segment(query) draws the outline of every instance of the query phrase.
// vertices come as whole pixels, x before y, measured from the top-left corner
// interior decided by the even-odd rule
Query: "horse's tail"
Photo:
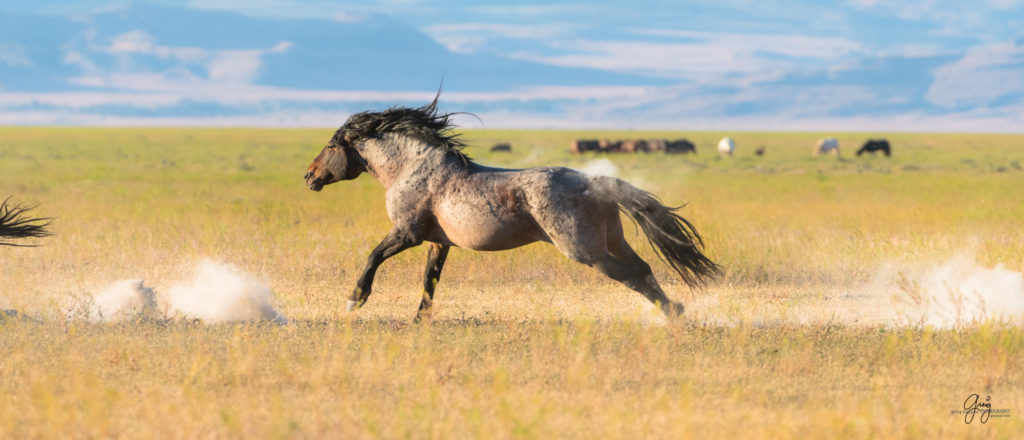
[[[672,267],[690,287],[702,287],[721,273],[720,266],[711,261],[703,252],[704,244],[700,235],[690,222],[675,212],[682,207],[673,208],[666,206],[652,193],[639,189],[620,179],[609,177],[597,177],[593,180],[602,191],[640,228],[660,258]]]
[[[51,235],[46,229],[52,220],[48,218],[32,218],[27,216],[27,212],[32,208],[18,205],[12,206],[7,205],[8,200],[3,200],[0,204],[0,240],[7,239],[26,238],[33,237],[37,238],[44,237]],[[23,245],[0,241],[0,245],[11,246],[26,246],[30,247],[33,245]]]

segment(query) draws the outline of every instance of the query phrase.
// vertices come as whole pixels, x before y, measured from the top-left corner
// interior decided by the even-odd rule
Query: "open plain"
[[[976,134],[606,132],[470,130],[463,133],[469,155],[482,164],[514,168],[557,165],[615,174],[677,206],[702,234],[710,257],[724,267],[723,277],[703,291],[689,291],[626,222],[628,238],[672,297],[687,304],[686,322],[669,324],[641,296],[539,243],[497,254],[453,249],[438,287],[433,323],[413,324],[427,249],[415,248],[384,262],[368,304],[356,313],[345,313],[345,300],[370,251],[389,229],[381,186],[368,175],[311,192],[302,184],[304,170],[334,131],[330,129],[58,128],[0,127],[0,197],[37,206],[32,213],[53,218],[51,237],[26,242],[40,247],[0,248],[0,306],[31,317],[0,322],[0,438],[648,438],[1014,438],[1024,432],[1024,286],[1024,136]],[[203,258],[229,264],[265,283],[289,325],[255,322],[208,323],[179,318],[92,322],[65,311],[120,279],[141,279],[159,293],[184,280]],[[573,138],[690,138],[699,154],[570,155]],[[992,417],[965,423],[964,402],[972,394],[990,398]],[[867,138],[885,136],[893,145],[893,157],[852,155]],[[838,138],[842,155],[811,157],[813,143],[826,134]],[[726,134],[737,143],[734,158],[720,158],[713,147]],[[486,146],[508,141],[513,151],[491,153]]]

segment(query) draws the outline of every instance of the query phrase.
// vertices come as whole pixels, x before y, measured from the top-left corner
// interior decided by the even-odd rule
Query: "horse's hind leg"
[[[433,295],[450,248],[450,246],[436,243],[431,243],[428,253],[428,259],[424,276],[424,287],[423,296],[415,320],[417,322],[423,319],[430,319]]]
[[[601,261],[593,266],[611,278],[615,279],[641,294],[650,301],[659,307],[668,316],[672,318],[682,316],[685,306],[668,298],[653,275],[650,265],[640,258],[630,246],[623,235],[622,226],[617,211],[613,218],[609,216],[606,236],[608,252],[613,257],[612,261]]]
[[[597,269],[607,276],[642,294],[647,299],[661,308],[666,315],[672,318],[682,315],[684,306],[670,300],[661,289],[654,277],[649,265],[633,252],[623,237],[621,223],[617,209],[611,209],[602,217],[595,215],[592,222],[579,220],[569,228],[556,232],[554,228],[547,229],[554,245],[569,258]]]

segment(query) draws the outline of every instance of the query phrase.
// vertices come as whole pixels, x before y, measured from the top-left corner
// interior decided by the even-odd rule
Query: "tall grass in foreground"
[[[42,321],[0,323],[0,437],[280,437],[675,438],[708,434],[719,437],[1012,437],[1023,430],[1022,331],[992,323],[955,330],[886,327],[916,319],[894,311],[917,287],[900,282],[964,254],[981,267],[1024,272],[1024,192],[1024,136],[893,134],[894,157],[851,157],[865,135],[838,134],[845,158],[809,157],[816,133],[735,133],[737,158],[725,161],[710,153],[721,133],[466,131],[465,139],[476,146],[511,140],[513,152],[504,156],[470,148],[467,153],[489,166],[561,165],[582,168],[598,156],[570,156],[567,143],[577,137],[688,137],[697,144],[698,156],[609,156],[620,176],[660,196],[696,226],[726,275],[704,292],[689,292],[638,235],[630,239],[672,297],[685,302],[690,323],[663,327],[642,298],[542,244],[498,254],[453,250],[438,288],[434,325],[412,326],[426,250],[413,249],[384,263],[368,305],[354,315],[344,313],[344,300],[371,249],[389,228],[381,187],[367,176],[314,193],[304,188],[301,175],[333,130],[0,128],[0,192],[37,207],[36,214],[56,218],[40,248],[0,250],[0,308],[22,311]],[[65,319],[66,298],[87,296],[120,279],[138,279],[163,292],[189,275],[203,257],[233,264],[269,285],[292,326],[210,325],[172,321],[96,325]],[[1013,410],[1011,418],[967,425],[954,411],[971,392],[992,395],[993,407]],[[764,158],[751,155],[758,144],[768,149]]]
[[[987,325],[968,332],[899,330],[819,325],[775,328],[694,326],[651,327],[623,321],[528,321],[466,319],[411,326],[407,320],[330,320],[294,322],[287,327],[249,324],[224,325],[131,323],[112,326],[69,324],[6,324],[0,342],[0,437],[114,437],[489,438],[867,438],[1012,438],[1024,428],[1018,413],[1023,404],[1021,362],[1024,337],[1020,329]],[[957,411],[971,392],[992,396],[993,409],[1010,408],[1012,416],[967,425]]]

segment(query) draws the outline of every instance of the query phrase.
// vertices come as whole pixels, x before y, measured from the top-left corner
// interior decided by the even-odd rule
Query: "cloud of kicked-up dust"
[[[116,322],[131,319],[151,313],[155,313],[157,306],[155,299],[155,292],[144,285],[142,280],[122,280],[111,285],[95,296],[85,306],[83,312],[86,319],[93,321],[99,321]]]
[[[999,321],[1019,325],[1024,323],[1024,275],[1000,266],[992,268],[980,266],[972,255],[962,254],[950,258],[940,263],[927,265],[916,265],[892,263],[883,265],[877,269],[872,281],[849,293],[841,295],[832,303],[841,316],[849,316],[851,322],[878,325],[913,326],[932,326],[938,328],[960,328],[987,321]]]
[[[795,288],[772,286],[733,286],[685,299],[688,319],[709,324],[730,326],[742,323],[757,325],[817,325],[831,323],[862,326],[911,327],[929,326],[944,329],[960,329],[991,321],[1024,326],[1024,274],[1000,266],[986,267],[978,264],[972,255],[964,254],[931,263],[887,262],[876,267],[870,281],[848,289],[826,285]]]
[[[617,177],[618,173],[618,168],[610,159],[600,158],[589,161],[583,168],[582,167],[579,171],[591,176],[600,176]]]
[[[115,322],[146,317],[157,317],[161,318],[178,317],[197,319],[212,323],[235,321],[267,320],[286,325],[287,320],[273,305],[273,294],[269,288],[250,275],[233,266],[204,259],[197,265],[192,279],[173,285],[164,296],[144,285],[142,280],[127,280],[116,282],[89,300],[85,306],[69,309],[69,316],[79,315],[93,321]]]
[[[897,308],[910,322],[944,328],[957,328],[989,320],[993,320],[1019,324],[1024,323],[1024,275],[999,266],[988,268],[978,265],[973,257],[966,255],[958,255],[940,264],[910,276],[902,275],[895,281],[903,296],[897,298]]]
[[[629,173],[622,173],[618,166],[612,161],[606,158],[598,158],[589,161],[582,167],[577,170],[589,176],[603,176],[620,178],[626,181],[635,187],[649,191],[658,192],[659,186],[647,180],[641,175],[632,175]]]
[[[207,260],[200,263],[192,280],[186,283],[177,285],[170,288],[167,299],[171,310],[187,317],[195,318],[210,322],[257,320],[267,320],[282,323],[288,322],[272,305],[273,294],[269,288],[242,271],[232,266]]]

